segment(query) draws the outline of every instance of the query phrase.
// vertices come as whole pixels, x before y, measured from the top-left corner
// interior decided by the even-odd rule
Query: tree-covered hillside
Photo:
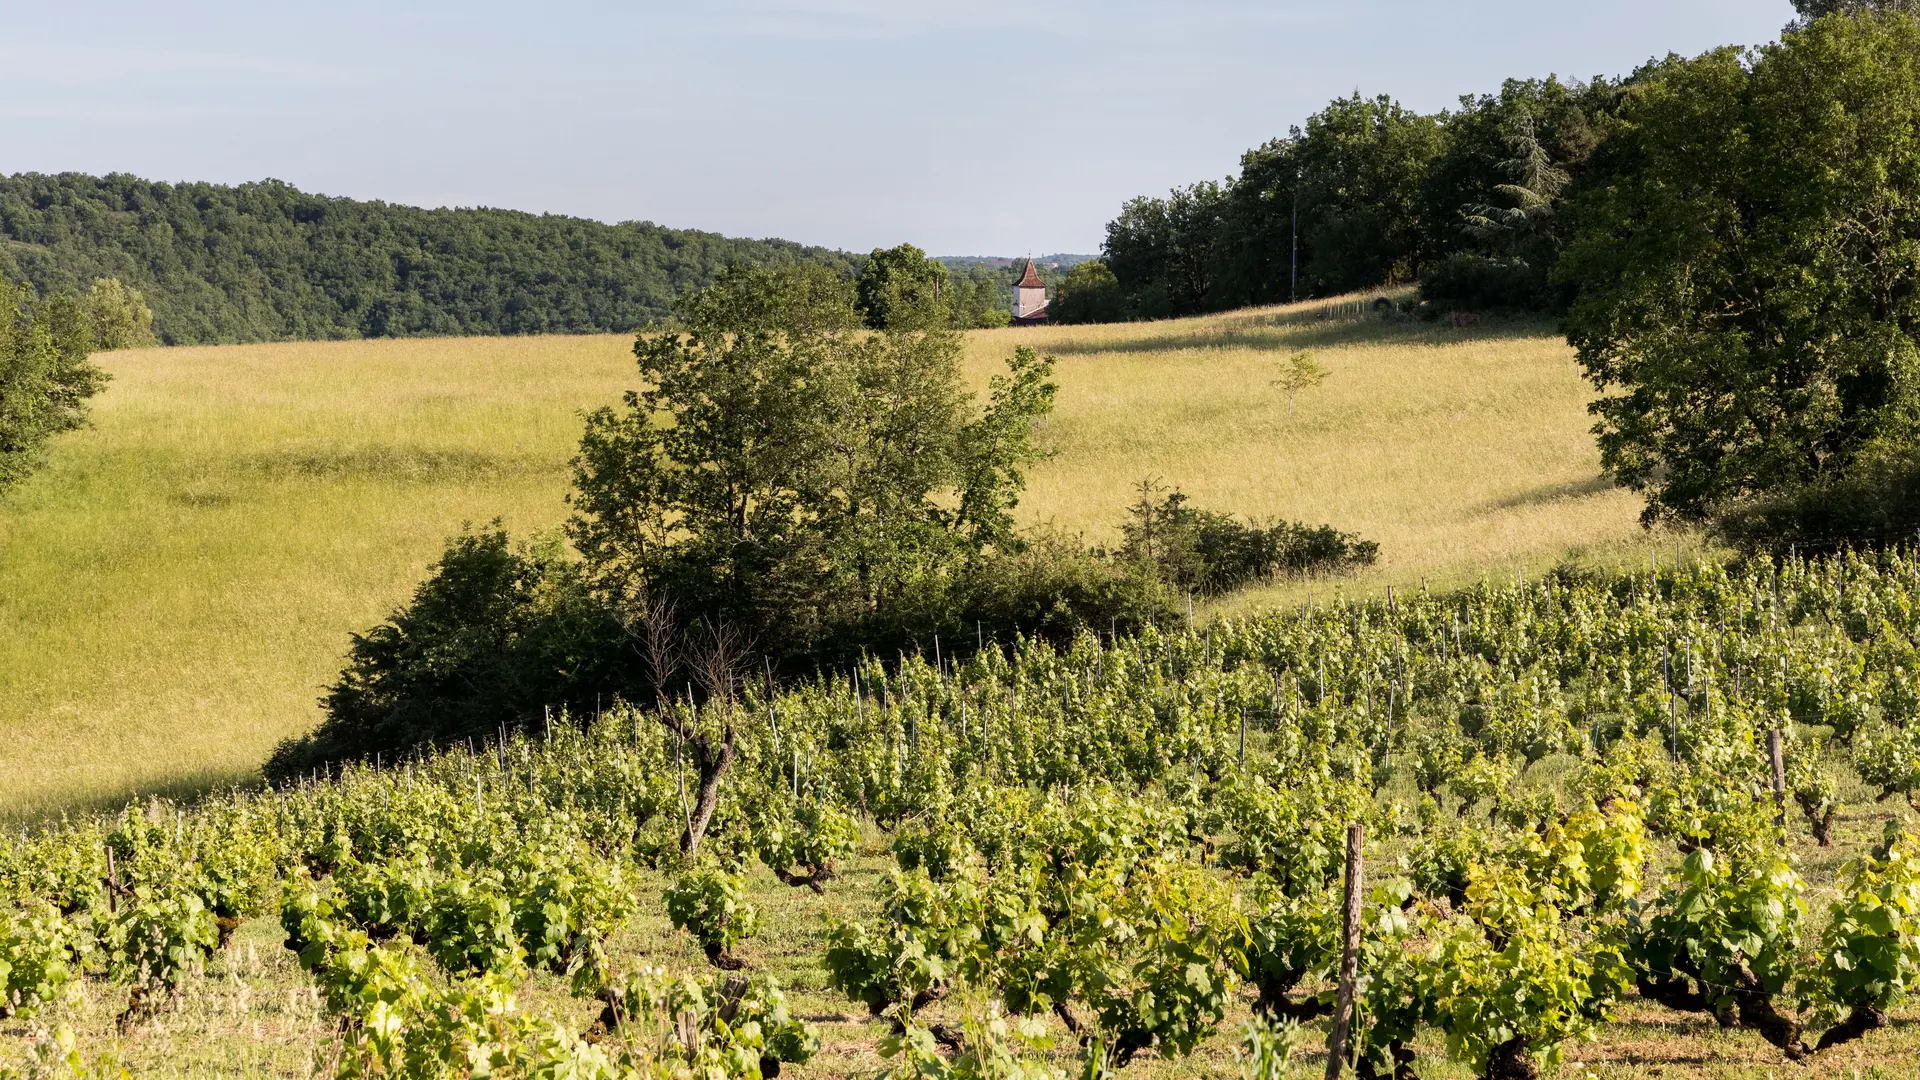
[[[106,176],[22,174],[0,178],[0,280],[31,282],[44,293],[84,288],[98,277],[116,278],[142,291],[153,311],[153,329],[167,344],[413,335],[626,331],[667,313],[677,294],[705,284],[729,264],[823,263],[855,270],[850,254],[778,240],[744,240],[635,222],[612,225],[587,219],[490,209],[433,210],[310,194],[273,180],[234,186],[153,182],[122,174]]]

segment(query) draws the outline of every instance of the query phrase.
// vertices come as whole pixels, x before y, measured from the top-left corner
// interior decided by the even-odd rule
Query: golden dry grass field
[[[318,721],[317,697],[339,666],[349,639],[401,603],[452,532],[499,515],[518,534],[559,527],[581,410],[612,401],[633,379],[626,337],[392,340],[137,350],[101,356],[114,381],[96,403],[93,427],[60,439],[47,469],[0,501],[0,817],[117,800],[137,790],[186,790],[244,780],[275,742]],[[968,338],[968,373],[980,385],[1017,343],[1058,356],[1059,405],[1044,434],[1057,455],[1033,471],[1023,516],[1097,541],[1112,537],[1137,480],[1154,475],[1214,509],[1331,523],[1380,541],[1381,565],[1356,581],[1265,590],[1235,604],[1282,603],[1304,589],[1363,591],[1542,568],[1564,558],[1645,559],[1635,498],[1602,484],[1584,405],[1590,396],[1564,343],[1542,324],[1491,325],[1468,332],[1419,322],[1318,322],[1283,308],[1160,323],[977,332]],[[1271,384],[1280,361],[1307,348],[1332,374],[1293,405]]]

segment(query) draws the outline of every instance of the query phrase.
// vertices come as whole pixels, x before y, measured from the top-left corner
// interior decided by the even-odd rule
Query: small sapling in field
[[[1302,390],[1312,388],[1326,379],[1330,373],[1326,368],[1315,361],[1310,351],[1301,351],[1293,354],[1282,366],[1280,376],[1270,384],[1287,392],[1288,416],[1292,416],[1296,394]]]

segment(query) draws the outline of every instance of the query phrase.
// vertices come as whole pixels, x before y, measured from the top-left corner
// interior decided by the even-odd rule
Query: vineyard
[[[1087,632],[1071,643],[950,641],[783,688],[761,673],[704,679],[704,692],[390,758],[331,765],[293,783],[180,805],[154,801],[0,840],[0,1068],[22,1076],[112,1075],[220,985],[241,1026],[312,1005],[299,1059],[211,1061],[196,1070],[357,1076],[752,1077],[827,1075],[987,1078],[1320,1074],[1346,965],[1356,1075],[1529,1077],[1581,1062],[1580,1075],[1639,1075],[1648,1062],[1738,1062],[1774,1074],[1870,1067],[1910,1076],[1920,944],[1920,558],[1890,554],[1518,582],[1116,636]],[[286,1003],[247,998],[258,943],[284,952]],[[1365,840],[1354,947],[1346,947],[1351,827]]]

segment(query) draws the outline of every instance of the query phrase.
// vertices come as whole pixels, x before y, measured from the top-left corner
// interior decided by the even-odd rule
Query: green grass
[[[127,351],[100,358],[115,380],[97,401],[94,427],[60,439],[46,470],[0,501],[0,819],[115,802],[137,791],[189,791],[245,781],[277,740],[311,727],[353,632],[371,626],[404,600],[451,532],[499,516],[518,534],[560,526],[581,410],[613,401],[633,378],[628,338],[613,337],[393,340]],[[1204,507],[1338,525],[1381,542],[1381,566],[1359,579],[1258,590],[1231,606],[1288,603],[1307,590],[1361,592],[1536,571],[1565,558],[1644,560],[1649,539],[1635,525],[1636,500],[1600,482],[1583,384],[1567,347],[1542,324],[1491,325],[1469,332],[1416,322],[1321,323],[1282,308],[1160,323],[975,332],[968,341],[968,376],[980,386],[1017,343],[1058,355],[1059,407],[1043,434],[1057,456],[1033,470],[1023,518],[1098,541],[1112,538],[1136,482],[1149,475],[1185,489]],[[1271,381],[1286,356],[1310,348],[1332,375],[1289,408]]]
[[[560,523],[580,408],[614,398],[630,370],[622,342],[608,337],[153,349],[103,357],[115,380],[98,402],[94,427],[60,442],[49,468],[12,495],[0,510],[0,769],[7,777],[3,809],[21,810],[115,798],[132,789],[226,782],[245,778],[275,741],[313,723],[321,689],[339,666],[351,631],[367,627],[399,603],[461,523],[501,516],[516,530],[548,529]]]

